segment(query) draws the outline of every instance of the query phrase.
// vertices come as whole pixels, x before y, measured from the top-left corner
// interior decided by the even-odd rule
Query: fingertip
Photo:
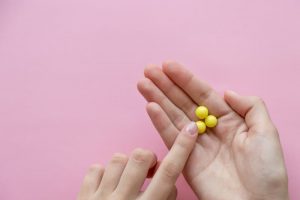
[[[180,133],[177,137],[173,145],[174,146],[179,146],[184,148],[182,148],[184,151],[186,156],[188,156],[192,150],[195,144],[198,137],[198,128],[195,122],[190,122],[182,129]]]
[[[176,61],[170,59],[166,59],[168,60],[164,60],[162,63],[162,67],[163,66],[167,67],[168,65],[176,63]]]
[[[174,66],[180,65],[178,63],[172,60],[167,60],[162,63],[162,68],[164,72],[168,73],[172,73],[172,69],[174,69]]]
[[[147,77],[151,77],[156,70],[161,69],[156,65],[152,64],[148,64],[144,69],[144,76]]]
[[[184,87],[187,82],[191,80],[194,76],[192,72],[187,69],[181,64],[180,63],[171,61],[172,62],[169,62],[163,66],[163,72],[173,81],[179,86],[182,87]]]
[[[121,163],[125,165],[128,161],[128,159],[129,159],[127,155],[122,153],[114,153],[110,161],[108,162],[116,164],[114,163]]]
[[[241,95],[240,95],[236,92],[232,90],[226,90],[224,93],[224,99],[230,106],[232,108],[235,110],[236,104],[239,103],[239,102]]]
[[[135,148],[131,153],[130,159],[132,159],[138,162],[143,162],[152,160],[151,161],[151,165],[153,165],[153,163],[156,163],[157,159],[157,157],[155,153],[149,150],[141,148]]]
[[[149,102],[146,106],[146,110],[148,113],[155,114],[159,113],[161,110],[160,106],[156,103],[154,102]]]
[[[160,106],[156,103],[154,102],[149,102],[146,106],[147,110],[152,109],[150,110],[154,109],[156,109]]]
[[[228,96],[229,94],[229,96],[233,93],[235,92],[231,90],[225,90],[224,93],[225,96]]]
[[[236,92],[232,90],[226,90],[224,93],[224,97],[227,98],[236,97],[240,95]]]
[[[182,133],[186,134],[190,136],[194,136],[193,137],[197,135],[198,131],[198,127],[195,122],[192,121],[186,125],[183,130]]]
[[[140,79],[137,83],[137,85],[136,85],[139,92],[141,92],[141,90],[144,84],[144,78]]]
[[[99,164],[94,164],[90,165],[90,167],[88,168],[88,172],[86,172],[90,174],[100,173],[100,174],[104,172],[104,166],[103,166]]]
[[[138,89],[140,93],[144,93],[144,92],[149,90],[151,86],[150,83],[151,85],[151,80],[150,80],[147,78],[142,78],[142,79],[138,81],[137,86]]]

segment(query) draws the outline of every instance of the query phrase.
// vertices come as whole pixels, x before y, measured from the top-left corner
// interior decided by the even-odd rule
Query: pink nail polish
[[[196,134],[198,130],[197,126],[195,122],[190,122],[186,127],[186,131],[185,131],[187,134],[194,135]]]

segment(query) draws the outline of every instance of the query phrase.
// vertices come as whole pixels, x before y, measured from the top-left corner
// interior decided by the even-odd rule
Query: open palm
[[[138,83],[138,89],[148,102],[147,111],[155,127],[160,134],[167,147],[171,147],[178,133],[188,122],[197,120],[194,111],[198,105],[204,105],[209,108],[210,113],[218,117],[218,125],[212,129],[208,129],[206,134],[199,136],[197,143],[187,162],[183,172],[187,181],[200,199],[214,200],[223,199],[288,199],[287,184],[287,176],[277,130],[272,123],[263,102],[258,97],[245,97],[232,92],[226,92],[224,98],[220,97],[208,84],[196,77],[177,62],[165,62],[162,68],[154,66],[148,66],[145,70],[145,78]]]

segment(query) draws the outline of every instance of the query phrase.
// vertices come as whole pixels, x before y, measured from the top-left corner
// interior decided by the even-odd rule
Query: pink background
[[[75,199],[85,172],[90,164],[99,162],[105,164],[114,152],[129,152],[136,147],[148,148],[156,152],[161,159],[167,151],[151,124],[144,109],[145,102],[136,89],[136,83],[143,74],[143,67],[148,63],[159,63],[166,59],[174,59],[183,63],[199,76],[208,81],[220,92],[226,89],[233,89],[244,94],[255,94],[263,97],[268,105],[272,116],[279,129],[289,175],[291,199],[300,199],[299,187],[300,183],[300,134],[297,128],[299,124],[300,80],[300,2],[295,0],[254,0],[250,1],[230,0],[213,0],[207,1],[185,0],[180,1],[168,0],[130,0],[124,1],[102,0],[0,0],[0,193],[0,200],[32,200]],[[195,199],[182,178],[178,181],[179,199]]]

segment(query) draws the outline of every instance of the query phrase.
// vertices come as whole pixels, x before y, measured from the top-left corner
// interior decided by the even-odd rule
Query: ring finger
[[[171,102],[165,95],[150,79],[146,78],[143,78],[138,84],[138,89],[148,102],[154,102],[158,103],[168,116],[170,120],[171,120],[178,130],[181,130],[186,124],[190,122],[190,120],[185,113]]]

